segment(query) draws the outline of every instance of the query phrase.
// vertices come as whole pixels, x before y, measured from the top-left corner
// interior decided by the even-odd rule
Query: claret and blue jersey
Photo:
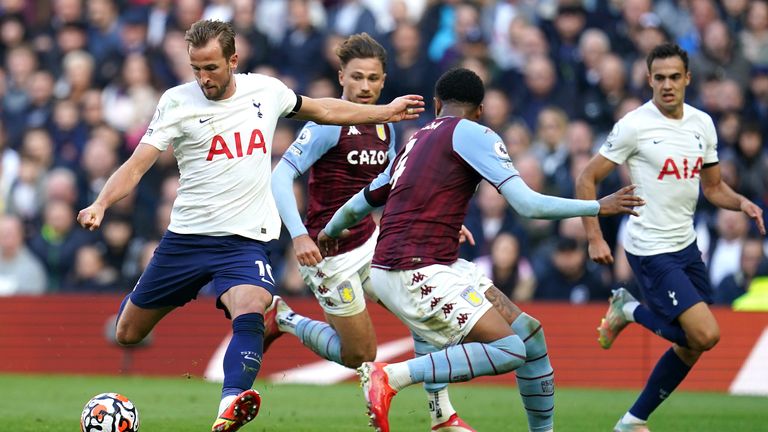
[[[366,189],[366,198],[372,206],[385,205],[381,222],[381,230],[373,262],[376,267],[390,269],[413,269],[436,263],[449,265],[458,258],[458,233],[466,214],[469,201],[481,180],[485,179],[497,188],[519,175],[507,153],[505,144],[495,132],[475,122],[457,117],[441,117],[428,124],[414,134],[396,157],[391,166]]]
[[[298,176],[309,171],[308,192],[308,201],[305,224],[309,235],[314,239],[336,211],[340,207],[352,196],[367,185],[387,167],[395,152],[394,130],[390,124],[345,126],[321,125],[310,122],[304,127],[295,141],[283,156],[283,160],[296,170]],[[341,241],[337,255],[357,248],[370,238],[376,227],[372,218],[368,216],[350,229],[351,234],[348,238]]]

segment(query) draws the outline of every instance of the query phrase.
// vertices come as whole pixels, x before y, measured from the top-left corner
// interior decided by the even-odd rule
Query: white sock
[[[388,376],[389,384],[396,392],[407,386],[413,384],[413,381],[406,361],[387,365],[384,369]]]
[[[432,422],[432,426],[445,422],[456,412],[450,402],[447,387],[446,387],[436,392],[427,392],[429,405],[428,407]]]
[[[280,330],[286,333],[289,333],[295,336],[297,332],[297,327],[299,323],[307,318],[292,311],[286,313],[282,313],[278,312],[276,316],[277,323]]]
[[[623,416],[622,421],[622,423],[629,424],[646,424],[646,420],[644,420],[640,419],[628,412]]]
[[[628,302],[624,304],[622,310],[624,314],[626,319],[631,322],[635,321],[633,314],[635,310],[640,304],[639,302],[635,301],[633,302]]]
[[[222,416],[220,415],[227,409],[230,404],[237,396],[238,395],[231,395],[223,398],[220,403],[218,412],[218,416]]]

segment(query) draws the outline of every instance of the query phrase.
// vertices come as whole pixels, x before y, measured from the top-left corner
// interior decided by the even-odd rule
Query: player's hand
[[[93,231],[99,228],[104,216],[105,208],[102,204],[94,203],[90,206],[78,212],[77,221],[83,228]]]
[[[424,104],[423,97],[419,95],[405,95],[397,98],[387,105],[391,112],[390,117],[381,122],[396,122],[404,120],[410,120],[417,119],[420,113],[424,111]]]
[[[293,247],[298,263],[303,266],[316,266],[323,258],[319,248],[311,238],[306,233],[293,239]]]
[[[461,228],[459,232],[459,244],[461,244],[467,242],[471,245],[473,246],[476,244],[472,233],[462,224]]]
[[[331,237],[322,229],[318,235],[318,245],[321,252],[324,257],[326,256],[335,254],[338,251],[339,241],[341,239],[347,238],[350,234],[349,230],[345,229],[338,238]]]
[[[602,264],[611,264],[614,262],[610,248],[606,241],[602,238],[597,239],[589,242],[588,249],[589,256],[591,260],[597,263]]]
[[[766,231],[763,218],[763,213],[762,209],[755,204],[751,200],[743,199],[740,206],[741,211],[754,220],[756,224],[761,235],[765,235]]]
[[[617,191],[599,200],[600,208],[598,215],[601,216],[610,216],[620,214],[629,214],[634,216],[638,216],[638,214],[634,209],[634,207],[645,205],[645,201],[640,197],[634,195],[634,190],[636,189],[636,185],[630,185],[624,187]]]

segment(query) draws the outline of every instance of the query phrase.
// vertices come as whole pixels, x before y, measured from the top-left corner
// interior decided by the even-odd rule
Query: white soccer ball
[[[81,432],[135,432],[139,430],[139,415],[137,407],[126,397],[117,393],[103,393],[95,396],[87,402],[83,409],[81,416]]]

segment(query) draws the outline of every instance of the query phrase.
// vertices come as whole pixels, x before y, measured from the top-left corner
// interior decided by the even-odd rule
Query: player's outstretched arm
[[[420,113],[424,111],[423,97],[419,95],[406,95],[398,98],[386,105],[378,105],[358,104],[335,98],[321,98],[315,99],[303,96],[301,107],[294,118],[313,121],[319,124],[354,125],[361,124],[377,124],[407,120],[417,119]]]
[[[763,212],[761,208],[745,197],[737,193],[722,180],[719,164],[715,164],[705,167],[701,172],[701,180],[702,190],[707,200],[718,207],[736,211],[742,211],[755,222],[761,235],[765,235],[766,231],[763,218]]]
[[[600,154],[596,154],[590,161],[577,178],[575,188],[576,197],[580,199],[591,200],[596,199],[596,194],[597,184],[603,180],[617,165]],[[613,264],[613,259],[612,252],[601,231],[598,221],[596,217],[582,217],[582,222],[586,232],[588,241],[588,251],[590,258],[595,262],[602,264]]]
[[[116,170],[110,177],[94,202],[78,213],[77,220],[81,226],[92,231],[99,228],[104,216],[106,209],[116,202],[128,195],[136,186],[145,173],[157,160],[161,152],[154,146],[141,143],[135,150],[131,157]]]
[[[323,259],[320,250],[310,236],[301,220],[293,190],[293,182],[299,173],[285,161],[281,160],[273,171],[271,187],[281,219],[291,235],[295,255],[299,264],[303,266],[315,266]]]

